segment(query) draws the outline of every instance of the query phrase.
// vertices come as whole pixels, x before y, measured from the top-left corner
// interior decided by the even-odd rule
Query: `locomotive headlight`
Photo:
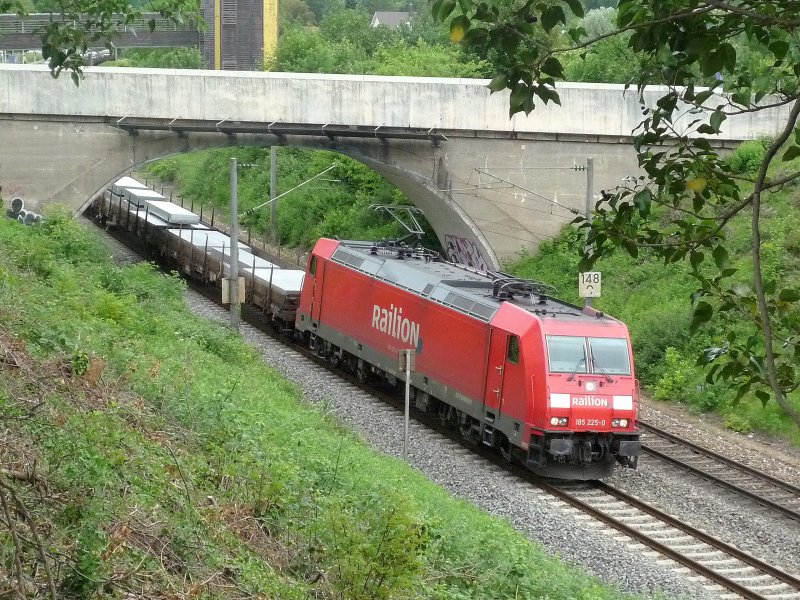
[[[592,392],[596,391],[597,387],[597,383],[594,381],[588,381],[584,384],[587,392]]]
[[[624,428],[628,426],[628,420],[626,419],[621,419],[620,422],[620,427]]]
[[[550,422],[552,426],[566,426],[568,423],[568,418],[566,417],[551,417]]]
[[[559,418],[559,425],[562,426],[566,426],[568,423],[568,418],[566,417],[563,417]]]
[[[612,423],[611,421],[612,427],[619,427],[620,425],[620,420],[618,419],[612,419]]]
[[[550,421],[551,425],[554,426],[558,426],[559,422],[559,418],[557,417],[552,417]]]

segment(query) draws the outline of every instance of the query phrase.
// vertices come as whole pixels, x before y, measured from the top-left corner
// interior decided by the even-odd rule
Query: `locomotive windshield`
[[[589,344],[592,360],[592,371],[597,373],[616,375],[631,375],[630,357],[627,340],[623,338],[589,338]]]
[[[631,367],[627,340],[623,338],[588,338],[577,336],[563,336],[547,335],[547,343],[549,366],[549,371],[553,373],[565,373],[576,374],[597,373],[605,375],[631,375]]]
[[[589,365],[586,359],[586,338],[574,336],[547,336],[547,341],[549,361],[549,368],[550,372],[574,373],[588,373],[588,369]]]

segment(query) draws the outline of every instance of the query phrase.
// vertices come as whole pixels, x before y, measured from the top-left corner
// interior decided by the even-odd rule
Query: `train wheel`
[[[514,461],[513,447],[508,438],[504,435],[500,434],[498,445],[498,449],[501,455],[505,461],[510,463]]]
[[[327,357],[328,361],[332,366],[337,367],[341,364],[342,360],[340,355],[335,351],[331,351]]]
[[[367,382],[369,373],[368,366],[363,360],[359,359],[356,368],[356,377],[359,382],[363,384]]]
[[[476,441],[475,433],[472,424],[472,418],[462,413],[459,425],[459,430],[462,437],[465,441],[473,445]]]

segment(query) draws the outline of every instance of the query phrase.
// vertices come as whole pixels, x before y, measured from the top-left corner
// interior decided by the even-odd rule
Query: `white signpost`
[[[399,351],[399,370],[405,371],[405,397],[404,426],[403,459],[407,459],[408,438],[409,424],[410,400],[410,385],[411,373],[415,367],[415,350],[411,349],[404,349]]]
[[[583,298],[595,298],[601,296],[601,272],[583,272],[579,274],[579,296]]]

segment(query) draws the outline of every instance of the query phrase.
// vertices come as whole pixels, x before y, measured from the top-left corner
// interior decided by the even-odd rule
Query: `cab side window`
[[[508,362],[515,364],[519,364],[520,352],[520,348],[519,339],[517,335],[512,335],[509,339],[508,345],[507,358]]]
[[[310,260],[309,267],[309,274],[314,275],[315,275],[317,266],[317,258],[316,256],[312,256]]]

